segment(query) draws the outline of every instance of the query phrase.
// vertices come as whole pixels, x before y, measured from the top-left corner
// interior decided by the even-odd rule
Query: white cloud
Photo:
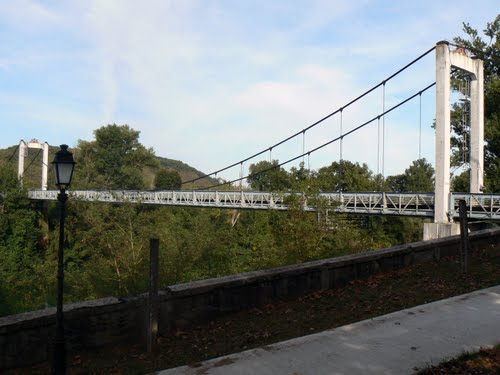
[[[5,1],[0,4],[1,15],[0,17],[5,24],[9,24],[21,29],[28,30],[40,29],[59,21],[57,13],[44,6],[38,2],[30,0],[18,0],[16,1]]]

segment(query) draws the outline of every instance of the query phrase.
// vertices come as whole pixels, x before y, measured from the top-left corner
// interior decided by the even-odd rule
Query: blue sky
[[[307,126],[342,105],[385,78],[439,41],[462,35],[462,20],[481,30],[499,13],[498,1],[478,0],[470,7],[470,1],[383,1],[367,0],[267,1],[149,0],[141,1],[81,0],[60,1],[44,0],[0,0],[0,87],[1,149],[34,138],[52,145],[66,143],[74,148],[79,139],[92,140],[93,130],[109,123],[126,124],[141,132],[141,142],[161,156],[181,160],[207,173],[248,156]],[[385,174],[399,173],[418,157],[419,105],[418,101],[386,118]],[[432,53],[415,67],[386,86],[385,103],[386,108],[434,81],[434,57]],[[377,169],[377,128],[375,124],[344,143],[344,158],[367,163],[373,170]],[[346,131],[378,113],[382,110],[382,91],[378,90],[357,106],[344,113],[343,126]],[[430,125],[434,116],[434,92],[422,96],[422,156],[434,162],[434,138]],[[306,135],[305,150],[338,136],[340,118],[334,117]],[[339,158],[338,145],[332,146],[310,157],[309,166],[317,168]],[[298,138],[289,145],[273,151],[271,158],[285,160],[303,150],[303,140]],[[220,177],[232,178],[240,174],[238,168]]]

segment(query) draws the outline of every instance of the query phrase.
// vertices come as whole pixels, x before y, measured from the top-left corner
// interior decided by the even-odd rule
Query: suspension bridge
[[[234,168],[240,168],[239,178],[214,184],[202,190],[158,191],[71,191],[70,195],[85,201],[116,203],[127,202],[161,205],[245,209],[268,209],[285,210],[289,208],[288,201],[293,196],[299,196],[305,210],[317,210],[319,201],[323,208],[343,213],[408,216],[433,218],[435,223],[428,223],[429,238],[440,237],[456,232],[457,228],[453,221],[458,215],[458,200],[466,200],[469,217],[479,219],[500,220],[500,195],[483,194],[484,146],[484,113],[483,62],[475,58],[462,47],[446,42],[438,42],[437,44],[394,73],[353,100],[305,128],[258,152],[205,175],[183,182],[183,186],[208,177],[217,178],[221,173]],[[309,160],[311,155],[332,144],[338,143],[340,152],[339,159],[343,160],[344,141],[371,124],[377,124],[377,172],[385,178],[385,116],[415,99],[422,100],[422,94],[435,87],[436,97],[435,132],[435,192],[417,193],[365,192],[322,192],[314,203],[308,201],[306,196],[298,192],[281,193],[245,191],[218,191],[214,189],[227,185],[232,186],[256,175],[244,173],[244,164],[260,156],[268,154],[271,163],[273,151],[290,141],[302,138],[302,152],[278,164],[273,164],[268,168],[257,173],[262,174],[300,160]],[[470,79],[470,193],[450,193],[450,155],[451,151],[450,132],[450,116],[451,74],[458,70]],[[435,51],[436,65],[436,80],[416,91],[411,95],[390,107],[386,107],[385,92],[386,85],[397,76]],[[343,115],[349,107],[380,87],[383,91],[383,100],[381,112],[347,131],[343,131]],[[309,150],[305,149],[305,134],[335,115],[340,117],[340,134]],[[29,198],[36,200],[56,200],[58,192],[47,190],[45,169],[41,190],[29,190]],[[422,141],[419,135],[419,159],[421,156]]]
[[[295,196],[302,197],[301,193],[279,193],[244,191],[197,191],[193,190],[179,191],[87,191],[75,190],[70,192],[71,196],[80,200],[90,202],[122,203],[126,202],[150,205],[184,206],[214,208],[265,210],[269,209],[288,210],[290,206],[290,200]],[[385,192],[353,193],[333,192],[335,193],[319,193],[311,203],[304,199],[299,201],[305,211],[315,211],[319,208],[340,213],[371,215],[383,215],[425,217],[430,218],[434,217],[434,193],[389,193]],[[468,209],[468,217],[476,219],[500,220],[500,195],[451,193],[449,218],[459,218],[459,200],[466,200]],[[29,190],[29,197],[34,200],[57,200],[58,191]]]

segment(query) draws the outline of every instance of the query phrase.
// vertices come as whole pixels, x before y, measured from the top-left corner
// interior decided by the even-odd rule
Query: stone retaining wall
[[[160,292],[159,332],[164,333],[175,328],[210,319],[222,314],[265,304],[281,299],[290,299],[312,291],[336,287],[355,279],[362,278],[378,273],[398,269],[415,263],[457,254],[460,247],[459,236],[445,238],[407,244],[380,250],[287,266],[170,286]],[[146,312],[146,294],[130,298],[107,298],[64,305],[68,352],[84,348],[93,348],[116,343],[143,341]],[[50,358],[52,337],[55,330],[55,308],[41,310],[0,318],[0,369],[30,365]],[[470,233],[471,245],[473,249],[497,243],[500,238],[500,229],[494,229]]]

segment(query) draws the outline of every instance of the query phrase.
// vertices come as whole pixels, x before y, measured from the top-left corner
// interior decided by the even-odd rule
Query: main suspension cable
[[[16,153],[19,147],[19,144],[18,144],[15,149],[13,153],[11,155],[8,160],[9,163],[13,157]]]
[[[250,177],[254,177],[278,168],[282,166],[290,163],[307,155],[309,157],[311,153],[313,153],[337,141],[341,140],[345,137],[357,131],[375,121],[375,120],[380,121],[380,118],[396,109],[405,104],[429,89],[436,85],[436,81],[418,92],[409,97],[403,101],[385,111],[369,120],[354,128],[342,135],[326,142],[319,146],[304,153],[287,160],[281,163],[272,166],[266,169],[253,174],[250,174],[244,177],[239,178],[210,186],[203,189],[211,189],[217,187],[235,183],[243,179],[247,179]],[[201,188],[196,190],[202,190]]]
[[[358,101],[389,81],[414,64],[430,53],[435,50],[436,46],[434,46],[426,51],[381,82],[341,107],[320,119],[307,127],[267,148],[237,162],[231,164],[225,167],[212,172],[187,181],[182,182],[183,185],[197,181],[201,179],[206,178],[229,169],[254,158],[268,151],[272,151],[272,149],[292,139],[318,125],[338,113],[343,111],[343,110]]]

